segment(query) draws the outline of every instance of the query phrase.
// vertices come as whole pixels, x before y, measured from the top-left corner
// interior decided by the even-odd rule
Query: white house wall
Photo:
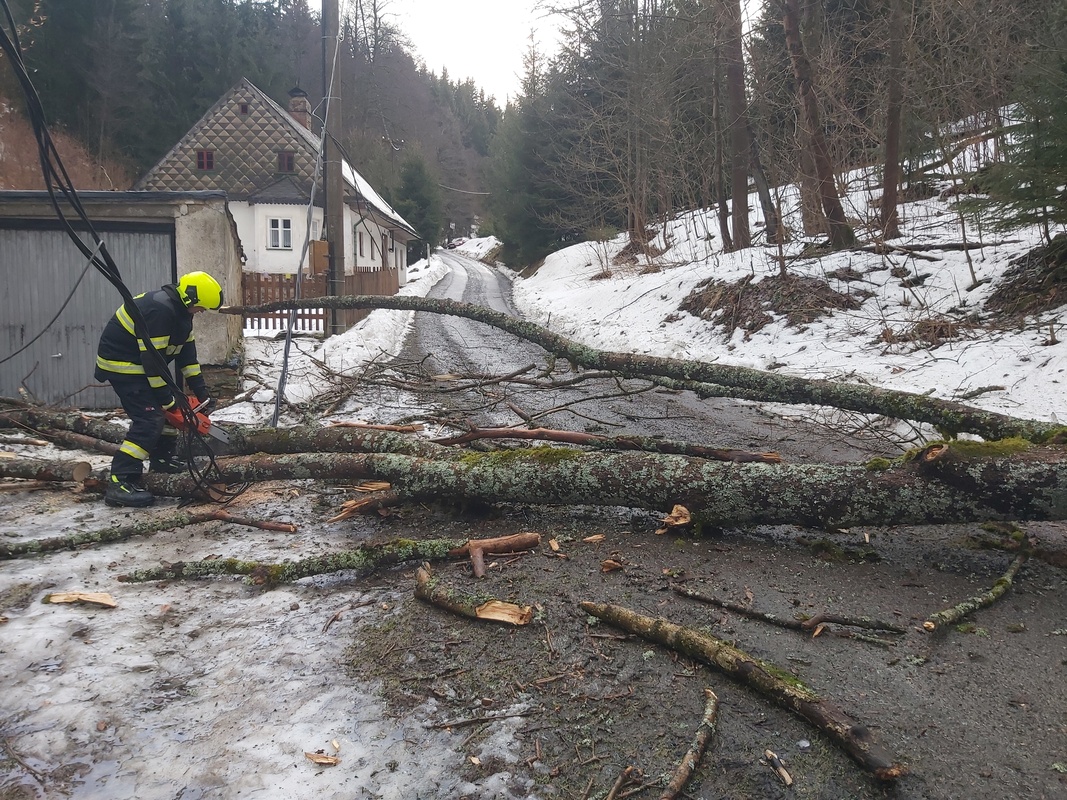
[[[307,206],[275,204],[250,204],[244,201],[232,201],[229,206],[246,256],[245,271],[274,274],[295,274],[299,265],[306,232]],[[345,208],[345,275],[351,275],[358,269],[362,271],[377,271],[382,267],[381,246],[383,232],[388,236],[389,231],[370,218],[361,216],[350,207]],[[274,218],[291,220],[292,248],[285,250],[268,248],[270,227],[269,220]],[[399,239],[394,242],[390,239],[394,251],[388,253],[388,266],[398,270],[401,285],[406,282],[406,244]],[[312,222],[312,238],[319,238],[322,222],[322,209],[314,208]],[[359,232],[363,232],[363,254],[359,252]]]
[[[246,256],[245,271],[251,272],[277,274],[295,274],[300,264],[305,239],[307,235],[307,206],[276,204],[250,204],[245,201],[232,201],[230,206]],[[291,249],[269,249],[269,219],[290,219],[291,227]],[[311,239],[318,238],[322,223],[322,210],[316,207],[313,211]],[[308,258],[305,254],[303,262],[306,266]]]

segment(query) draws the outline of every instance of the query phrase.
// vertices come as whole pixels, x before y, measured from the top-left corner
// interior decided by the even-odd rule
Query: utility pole
[[[322,29],[322,78],[326,112],[324,122],[326,131],[323,167],[325,191],[324,228],[329,247],[329,261],[327,295],[338,296],[344,294],[345,264],[344,181],[340,147],[335,138],[342,135],[342,111],[340,99],[339,30],[339,0],[323,0],[321,17]],[[344,326],[340,323],[338,310],[330,310],[330,334],[344,333]]]

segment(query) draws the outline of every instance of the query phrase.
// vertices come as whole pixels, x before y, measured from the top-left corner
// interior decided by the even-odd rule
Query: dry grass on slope
[[[22,113],[21,108],[0,94],[0,190],[40,190],[45,188],[39,163],[37,145],[31,126]],[[131,188],[133,181],[126,167],[112,160],[97,161],[80,142],[65,133],[53,131],[52,136],[56,149],[75,188],[87,190],[119,190]]]

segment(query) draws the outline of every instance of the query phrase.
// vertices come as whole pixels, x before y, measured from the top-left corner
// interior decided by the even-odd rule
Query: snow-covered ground
[[[780,318],[749,336],[739,330],[729,337],[708,321],[678,310],[680,303],[700,282],[710,278],[729,283],[751,275],[755,281],[777,274],[779,253],[774,247],[756,247],[725,255],[704,234],[717,231],[715,219],[704,213],[688,215],[669,224],[651,244],[667,251],[654,261],[616,267],[612,260],[625,244],[624,237],[605,243],[582,243],[549,256],[533,278],[516,281],[515,302],[531,320],[597,348],[719,363],[800,376],[863,383],[954,400],[984,387],[999,386],[966,402],[985,409],[1038,420],[1067,419],[1063,387],[1067,365],[1067,343],[1048,345],[1051,325],[1059,333],[1063,309],[1028,320],[1025,327],[1012,330],[975,329],[932,350],[908,341],[889,345],[881,338],[886,330],[901,338],[912,325],[925,320],[960,321],[966,314],[977,312],[1010,262],[1040,242],[1037,230],[1018,231],[1008,236],[984,236],[987,247],[967,251],[925,250],[921,261],[901,254],[884,256],[853,251],[788,263],[790,274],[823,278],[841,294],[863,290],[874,294],[855,311],[840,311],[797,329]],[[959,221],[944,202],[935,199],[902,206],[905,224],[901,245],[962,241]],[[908,289],[889,270],[904,267],[926,279]],[[862,274],[862,279],[846,282],[828,276],[845,268]],[[786,258],[800,250],[800,242],[786,246]],[[968,229],[969,241],[981,241],[976,230]],[[971,266],[981,285],[972,290]]]

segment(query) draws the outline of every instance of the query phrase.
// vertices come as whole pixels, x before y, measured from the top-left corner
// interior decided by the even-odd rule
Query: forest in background
[[[352,162],[433,244],[468,232],[475,221],[504,242],[503,261],[522,267],[573,241],[606,239],[624,230],[639,251],[658,224],[684,209],[716,208],[719,226],[709,233],[727,251],[804,236],[825,238],[832,248],[898,236],[899,203],[952,185],[990,199],[970,204],[969,211],[990,211],[995,222],[1043,224],[1050,242],[1067,217],[1067,0],[633,0],[550,0],[544,4],[564,25],[561,51],[546,54],[530,43],[520,93],[503,111],[471,81],[427,72],[390,13],[390,0],[346,0],[342,5],[341,95],[344,101],[343,142]],[[162,155],[218,97],[244,75],[280,102],[299,83],[317,104],[322,92],[318,2],[305,0],[7,0],[16,15],[28,63],[53,125],[86,145],[90,159],[111,165],[106,174],[137,176]],[[846,207],[848,172],[873,166],[883,177],[868,210]],[[788,230],[780,221],[782,186],[800,186],[804,230]],[[957,154],[976,148],[986,161],[970,175],[953,174]],[[764,228],[749,231],[749,191],[757,193]],[[14,98],[13,84],[0,63],[0,91]]]
[[[532,263],[565,242],[604,239],[626,231],[636,252],[645,247],[655,227],[682,209],[717,208],[718,228],[707,233],[727,251],[804,236],[823,237],[833,248],[850,247],[859,239],[893,239],[898,234],[898,203],[956,184],[965,193],[980,190],[994,202],[988,207],[999,222],[1044,223],[1050,237],[1067,219],[1067,203],[1061,189],[1067,181],[1067,0],[723,0],[561,0],[554,4],[568,34],[558,55],[528,51],[521,95],[506,113],[493,142],[490,187],[494,197],[491,231],[507,244],[502,258],[515,265]],[[884,176],[880,191],[871,191],[873,213],[845,206],[850,171],[873,167]],[[780,224],[781,187],[800,186],[804,230],[788,231]],[[978,177],[952,174],[957,155],[976,148],[987,161]],[[757,194],[764,230],[749,231],[749,191]]]
[[[170,149],[219,97],[245,76],[286,108],[288,91],[298,85],[307,92],[316,111],[322,98],[322,43],[317,1],[297,0],[8,0],[24,51],[24,58],[53,130],[82,144],[85,152],[78,160],[99,168],[75,184],[81,188],[126,188]],[[451,221],[465,234],[483,213],[478,193],[484,187],[483,166],[501,111],[470,80],[458,81],[426,71],[388,11],[388,0],[342,3],[342,50],[338,67],[343,110],[343,145],[354,166],[435,245]],[[41,188],[34,146],[22,149],[19,116],[24,104],[10,71],[0,57],[0,99],[8,110],[2,133],[6,151],[19,151],[22,157],[2,160],[1,188]]]

